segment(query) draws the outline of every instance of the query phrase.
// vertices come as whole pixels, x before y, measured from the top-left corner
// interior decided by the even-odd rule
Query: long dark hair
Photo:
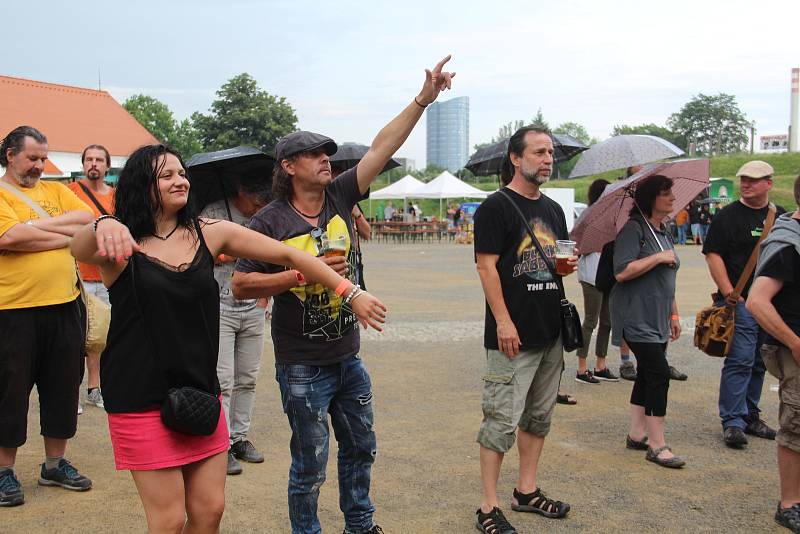
[[[281,200],[290,201],[293,195],[292,175],[288,174],[283,168],[280,161],[275,163],[273,170],[272,195],[274,199]],[[298,155],[294,155],[284,159],[290,162],[294,162]]]
[[[155,224],[156,215],[163,208],[158,185],[158,177],[165,163],[167,153],[176,156],[185,170],[185,165],[179,153],[163,144],[142,146],[131,154],[120,173],[115,195],[115,214],[129,229],[135,240],[140,241],[145,237],[154,235],[156,231]],[[196,237],[196,222],[197,218],[190,195],[187,204],[177,212],[178,225],[186,228]],[[159,165],[158,158],[164,156]]]
[[[501,181],[504,186],[508,185],[511,181],[515,173],[515,170],[510,158],[512,153],[520,157],[522,157],[526,145],[525,138],[528,132],[537,132],[552,137],[548,129],[535,126],[524,126],[516,131],[509,140],[507,152],[505,158],[502,163],[500,177]]]
[[[653,175],[641,181],[637,184],[634,196],[635,203],[629,212],[631,216],[638,214],[640,208],[642,213],[647,217],[651,217],[655,200],[662,192],[670,190],[674,184],[672,179],[662,175]]]
[[[595,179],[590,185],[588,189],[587,195],[588,199],[588,205],[590,206],[596,202],[601,196],[605,189],[610,183],[610,182],[604,179]]]

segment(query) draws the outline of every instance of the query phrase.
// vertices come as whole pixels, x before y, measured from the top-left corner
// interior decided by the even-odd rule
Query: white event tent
[[[397,199],[403,199],[403,203],[401,207],[405,210],[406,198],[415,198],[413,193],[425,185],[424,183],[410,175],[407,175],[396,182],[378,190],[370,193],[369,201],[370,203],[370,213],[372,213],[372,200]],[[379,214],[379,220],[382,220],[384,214]]]
[[[441,221],[442,215],[442,200],[454,198],[486,198],[489,193],[469,185],[445,170],[438,176],[413,193],[413,198],[440,199],[440,205],[439,218]]]

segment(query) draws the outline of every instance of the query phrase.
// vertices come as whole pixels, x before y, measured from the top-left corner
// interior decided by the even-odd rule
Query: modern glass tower
[[[467,163],[469,156],[469,97],[463,96],[446,101],[432,103],[427,110],[427,165],[433,164],[444,168],[451,172],[455,172],[461,169]]]

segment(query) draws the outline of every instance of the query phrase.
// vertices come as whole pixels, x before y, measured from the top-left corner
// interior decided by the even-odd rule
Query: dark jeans
[[[637,366],[637,377],[634,384],[630,400],[631,404],[644,407],[646,416],[664,417],[666,412],[669,383],[669,368],[666,356],[667,343],[657,343],[633,342],[626,340],[636,358]]]
[[[721,374],[719,398],[719,411],[723,428],[733,426],[745,429],[748,417],[759,415],[759,405],[765,374],[765,366],[759,350],[765,338],[765,332],[760,328],[755,319],[746,308],[742,301],[736,305],[734,334],[730,352],[725,359]]]
[[[289,475],[288,495],[289,513],[293,534],[308,534],[322,532],[317,515],[319,491],[326,478],[326,468],[329,450],[328,414],[339,446],[338,468],[340,507],[344,515],[346,532],[359,533],[372,529],[374,508],[369,497],[371,469],[376,453],[376,438],[373,428],[372,389],[369,375],[359,356],[356,355],[340,363],[324,366],[276,364],[276,378],[280,386],[283,407],[292,429],[290,446],[292,459]]]

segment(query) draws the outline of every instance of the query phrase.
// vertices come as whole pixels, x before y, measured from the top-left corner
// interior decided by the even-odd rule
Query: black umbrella
[[[240,146],[233,148],[219,151],[202,153],[192,156],[187,163],[188,175],[191,185],[190,194],[194,200],[198,212],[210,203],[223,199],[230,198],[236,194],[238,184],[242,181],[264,181],[269,188],[271,184],[273,167],[275,162],[274,158],[253,147]]]
[[[500,174],[503,161],[507,156],[509,139],[505,139],[477,150],[470,158],[465,167],[477,176],[487,176]],[[552,134],[554,149],[554,162],[563,162],[590,148],[568,134]]]
[[[361,159],[362,159],[369,149],[367,146],[354,143],[344,143],[338,147],[337,152],[330,157],[331,166],[333,170],[342,172],[356,166]],[[390,159],[380,173],[385,172],[402,165],[394,159]]]

